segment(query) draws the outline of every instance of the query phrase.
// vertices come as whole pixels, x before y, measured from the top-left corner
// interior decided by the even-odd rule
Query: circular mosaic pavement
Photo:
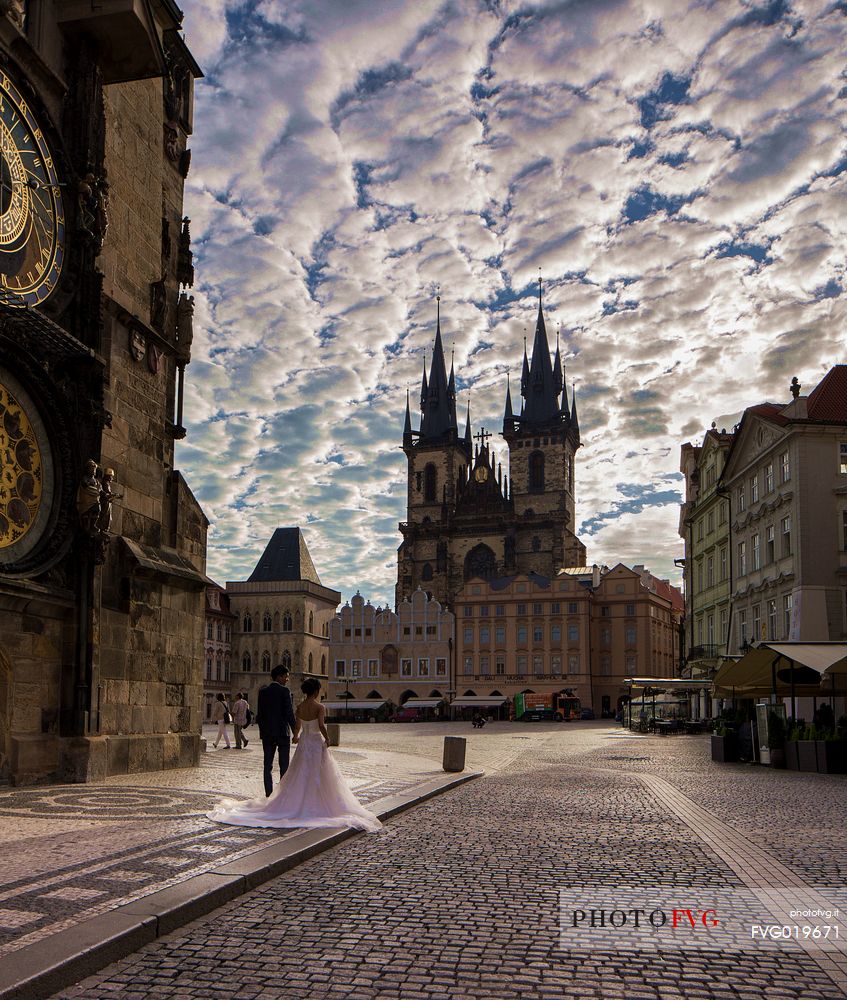
[[[16,791],[0,796],[0,815],[28,817],[101,820],[111,822],[116,820],[145,817],[180,817],[203,814],[212,808],[221,798],[220,794],[194,793],[186,790],[80,786],[73,789],[41,789]]]

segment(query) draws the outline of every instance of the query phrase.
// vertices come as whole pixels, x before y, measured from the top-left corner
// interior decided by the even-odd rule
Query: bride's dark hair
[[[301,685],[301,690],[307,697],[318,693],[321,689],[321,684],[316,678],[307,678]]]

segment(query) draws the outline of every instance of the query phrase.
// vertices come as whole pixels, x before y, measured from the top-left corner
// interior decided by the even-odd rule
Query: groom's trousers
[[[290,754],[290,740],[287,738],[283,740],[262,739],[262,742],[264,754],[264,760],[263,775],[265,792],[266,796],[270,796],[273,789],[273,778],[272,774],[275,756],[279,754],[279,767],[280,779],[288,769]]]

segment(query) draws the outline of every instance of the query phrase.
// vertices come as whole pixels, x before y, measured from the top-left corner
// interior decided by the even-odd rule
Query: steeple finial
[[[440,331],[440,294],[437,294],[436,298],[437,304],[437,331]]]

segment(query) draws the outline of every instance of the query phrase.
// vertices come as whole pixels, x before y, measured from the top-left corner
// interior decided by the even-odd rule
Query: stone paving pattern
[[[223,796],[246,797],[262,794],[261,746],[257,738],[246,751],[218,749],[205,754],[198,768],[118,776],[94,785],[43,786],[0,791],[0,956],[92,916],[216,867],[224,860],[232,861],[291,835],[293,831],[224,827],[208,820],[205,815]],[[443,772],[431,759],[395,751],[363,748],[357,751],[341,748],[332,751],[349,783],[364,803],[411,788]]]
[[[555,727],[496,724],[469,738],[469,759],[481,767],[491,746],[489,775],[395,817],[380,836],[358,836],[150,946],[57,996],[77,1000],[108,997],[230,998],[312,998],[489,1000],[493,998],[611,998],[615,1000],[667,1000],[683,996],[701,1000],[826,1000],[847,995],[819,962],[799,949],[682,950],[665,946],[641,952],[560,947],[559,889],[586,897],[619,886],[630,894],[699,893],[740,890],[751,872],[715,850],[682,815],[691,799],[722,823],[748,836],[800,881],[845,888],[837,865],[820,870],[814,860],[797,853],[794,834],[808,804],[816,853],[830,861],[844,857],[847,778],[816,776],[712,764],[707,757],[707,740],[695,736],[635,738],[599,723]],[[443,734],[460,730],[433,726],[364,726],[344,737],[346,745],[367,754],[398,747],[419,760],[436,760]],[[642,775],[665,779],[651,791]]]

